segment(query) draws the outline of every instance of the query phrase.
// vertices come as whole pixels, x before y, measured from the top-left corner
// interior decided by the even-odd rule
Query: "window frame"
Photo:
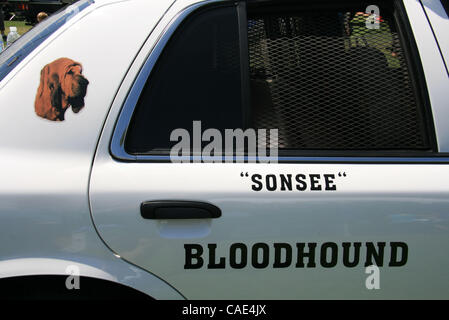
[[[402,0],[394,0],[395,18],[397,22],[401,43],[404,47],[404,52],[418,104],[423,114],[426,132],[431,146],[431,150],[417,151],[405,151],[397,150],[389,151],[381,150],[377,151],[351,150],[279,150],[278,163],[285,163],[411,163],[427,163],[444,164],[449,163],[449,153],[439,153],[429,96],[416,42]],[[125,139],[141,94],[154,67],[167,44],[182,23],[192,14],[201,9],[232,4],[236,5],[238,14],[239,28],[241,35],[241,58],[249,58],[246,28],[247,15],[246,8],[246,1],[242,0],[238,2],[226,0],[210,0],[200,3],[196,3],[184,9],[176,14],[164,29],[142,67],[130,89],[117,119],[110,143],[110,153],[115,160],[129,162],[171,162],[170,155],[166,152],[157,151],[152,154],[129,154],[125,149]],[[245,91],[245,87],[250,85],[242,81],[242,94],[247,96],[242,98],[243,112],[244,121],[250,117],[249,90]],[[249,71],[245,67],[245,62],[242,62],[242,78],[248,78]],[[190,160],[200,160],[201,156],[191,155]],[[244,157],[245,161],[252,156],[246,155]]]

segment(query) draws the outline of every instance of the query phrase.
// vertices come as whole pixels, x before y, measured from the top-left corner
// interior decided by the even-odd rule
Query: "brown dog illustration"
[[[78,113],[84,106],[84,100],[89,82],[82,74],[82,65],[79,63],[67,58],[60,58],[48,64],[41,70],[40,85],[38,89],[35,101],[35,111],[38,116],[54,121],[63,121],[64,117],[65,111],[71,106],[74,113]]]

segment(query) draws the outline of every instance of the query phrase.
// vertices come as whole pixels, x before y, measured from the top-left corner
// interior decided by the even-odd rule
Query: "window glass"
[[[247,37],[239,37],[239,21],[235,6],[207,9],[190,16],[177,30],[162,53],[143,90],[129,126],[125,143],[126,151],[133,154],[165,154],[178,141],[170,142],[170,133],[177,128],[187,129],[192,137],[192,122],[198,120],[202,121],[202,130],[213,128],[221,130],[242,128],[267,129],[278,129],[279,149],[287,154],[303,150],[338,151],[430,151],[431,147],[422,100],[418,95],[419,85],[412,75],[395,12],[395,7],[389,2],[371,6],[354,1],[344,5],[328,2],[302,2],[258,1],[247,4]],[[247,60],[241,63],[240,59],[246,52]]]
[[[82,0],[51,15],[31,29],[0,53],[0,81],[17,65],[38,46],[52,34],[78,13],[83,10],[91,4],[94,3],[94,0]]]
[[[449,18],[449,0],[441,0],[441,2],[446,12],[446,13],[448,16]]]
[[[160,150],[166,150],[178,142],[170,142],[170,134],[174,129],[183,128],[189,131],[192,138],[192,125],[194,120],[200,120],[203,129],[214,128],[222,131],[227,128],[242,128],[241,85],[241,77],[239,51],[239,37],[236,7],[223,7],[201,11],[188,18],[179,28],[167,45],[153,71],[142,93],[134,114],[131,126],[128,130],[125,147],[128,152],[135,153],[143,153]]]

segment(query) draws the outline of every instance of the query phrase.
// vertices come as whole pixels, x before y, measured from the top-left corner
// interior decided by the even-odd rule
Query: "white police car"
[[[43,21],[0,54],[0,290],[2,298],[39,297],[151,297],[157,299],[380,299],[449,298],[449,122],[448,99],[449,25],[447,1],[430,0],[362,1],[315,1],[82,0]]]

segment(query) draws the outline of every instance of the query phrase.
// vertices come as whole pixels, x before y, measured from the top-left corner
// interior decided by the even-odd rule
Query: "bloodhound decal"
[[[84,100],[89,82],[82,74],[82,65],[68,58],[60,58],[46,65],[41,71],[40,82],[35,101],[35,111],[38,116],[53,121],[63,121],[66,110],[71,106],[74,113],[78,113],[84,106]]]

